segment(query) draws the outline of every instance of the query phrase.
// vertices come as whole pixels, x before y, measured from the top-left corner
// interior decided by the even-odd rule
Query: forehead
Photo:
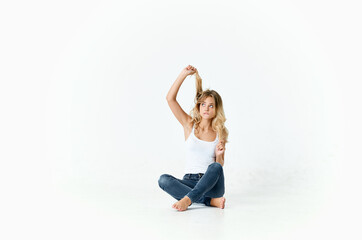
[[[211,104],[215,104],[214,98],[210,96],[208,96],[208,97],[202,100],[201,102],[203,102]]]

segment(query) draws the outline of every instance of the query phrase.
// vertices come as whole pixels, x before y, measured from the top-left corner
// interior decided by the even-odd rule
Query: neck
[[[199,129],[203,131],[211,129],[211,122],[212,122],[211,120],[202,118],[200,123],[199,125]]]

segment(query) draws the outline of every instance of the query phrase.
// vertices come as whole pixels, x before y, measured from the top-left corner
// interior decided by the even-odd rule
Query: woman
[[[223,124],[226,120],[220,95],[214,90],[202,90],[202,81],[195,67],[188,65],[180,74],[169,91],[166,98],[173,113],[184,129],[186,148],[186,166],[184,170],[185,174],[182,179],[178,179],[168,174],[161,175],[158,181],[160,188],[179,201],[175,203],[171,206],[179,211],[184,211],[193,203],[203,203],[208,206],[213,206],[223,209],[225,205],[225,199],[223,196],[225,191],[223,169],[224,162],[225,144],[227,143],[228,131]],[[194,74],[196,77],[196,89],[195,106],[189,115],[185,113],[178,103],[176,99],[177,94],[181,85],[187,76]]]

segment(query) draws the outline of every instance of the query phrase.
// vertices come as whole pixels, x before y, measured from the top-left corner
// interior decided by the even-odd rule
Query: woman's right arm
[[[196,68],[195,68],[190,65],[183,69],[182,71],[177,78],[171,87],[166,97],[168,104],[171,109],[171,110],[177,119],[181,124],[185,128],[189,122],[190,122],[191,118],[181,107],[177,101],[176,98],[180,87],[185,79],[188,75],[193,74],[197,71]]]

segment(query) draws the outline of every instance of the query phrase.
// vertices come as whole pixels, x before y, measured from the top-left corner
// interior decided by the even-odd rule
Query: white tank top
[[[201,140],[195,136],[194,131],[194,126],[193,126],[191,134],[185,142],[186,158],[186,162],[184,170],[184,174],[193,173],[205,173],[209,165],[216,161],[215,148],[218,143],[218,134],[216,135],[216,139],[211,142]]]

